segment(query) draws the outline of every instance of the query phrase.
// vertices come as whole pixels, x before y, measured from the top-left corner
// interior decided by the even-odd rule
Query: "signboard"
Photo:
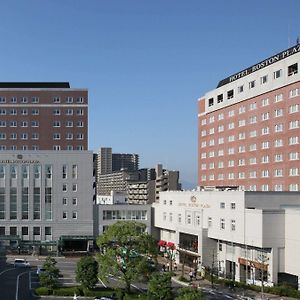
[[[239,258],[238,260],[239,264],[252,267],[252,268],[261,269],[265,271],[267,271],[268,267],[268,264],[264,264],[256,261],[247,260],[244,258]]]
[[[290,48],[281,52],[262,61],[242,71],[228,77],[220,81],[217,87],[217,88],[227,84],[241,78],[250,74],[256,71],[266,67],[274,63],[286,58],[299,52],[300,52],[300,44],[297,44],[297,45]]]

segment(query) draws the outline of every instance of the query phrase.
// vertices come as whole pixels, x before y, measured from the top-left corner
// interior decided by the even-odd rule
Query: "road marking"
[[[8,269],[4,271],[3,270],[0,274],[0,276],[6,272],[12,270],[16,269],[15,268],[12,268]]]
[[[16,298],[14,299],[18,300],[18,294],[19,284],[19,280],[20,276],[24,275],[25,274],[29,272],[28,271],[18,274],[17,278],[16,291]]]
[[[104,288],[108,288],[107,287],[102,280],[98,277],[99,282],[103,285]]]

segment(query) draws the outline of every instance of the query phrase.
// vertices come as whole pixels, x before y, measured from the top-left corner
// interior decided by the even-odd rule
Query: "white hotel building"
[[[155,215],[154,226],[159,229],[161,240],[176,243],[176,260],[198,268],[212,268],[221,276],[253,284],[261,284],[261,274],[263,269],[265,285],[271,285],[287,280],[296,286],[300,285],[299,279],[300,275],[300,233],[295,229],[300,227],[300,198],[298,192],[256,192],[234,191],[171,191],[160,193],[160,201],[153,204]]]

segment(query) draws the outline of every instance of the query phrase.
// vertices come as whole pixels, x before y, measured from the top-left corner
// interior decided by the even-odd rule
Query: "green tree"
[[[201,292],[194,288],[189,287],[187,288],[183,288],[179,289],[178,295],[179,296],[174,299],[176,300],[202,300],[203,298]]]
[[[119,221],[109,227],[103,234],[97,238],[97,244],[101,252],[96,256],[99,264],[99,276],[104,282],[109,274],[115,276],[119,276],[125,284],[127,293],[130,292],[131,283],[146,271],[148,264],[149,255],[155,259],[156,259],[157,253],[157,248],[155,240],[148,234],[145,231],[146,226],[140,222],[130,221]]]
[[[148,299],[151,300],[170,300],[174,299],[172,291],[171,278],[171,274],[169,273],[153,273],[149,281],[148,288]]]
[[[80,259],[77,264],[76,273],[76,281],[80,283],[84,288],[90,289],[94,288],[98,281],[97,275],[98,273],[98,265],[95,259],[91,256],[85,256]]]
[[[52,289],[56,287],[58,283],[59,271],[59,270],[56,266],[57,262],[56,261],[53,257],[49,256],[48,256],[45,261],[43,265],[43,267],[45,270],[45,272],[41,273],[39,276],[41,286],[45,287],[49,289]]]

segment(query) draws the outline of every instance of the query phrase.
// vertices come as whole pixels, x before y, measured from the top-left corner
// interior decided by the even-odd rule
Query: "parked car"
[[[15,259],[14,264],[14,266],[15,268],[20,267],[30,267],[30,263],[26,261],[28,260],[24,259]]]
[[[42,267],[38,267],[36,273],[37,275],[41,275],[40,274],[45,272],[46,270],[46,269]]]

